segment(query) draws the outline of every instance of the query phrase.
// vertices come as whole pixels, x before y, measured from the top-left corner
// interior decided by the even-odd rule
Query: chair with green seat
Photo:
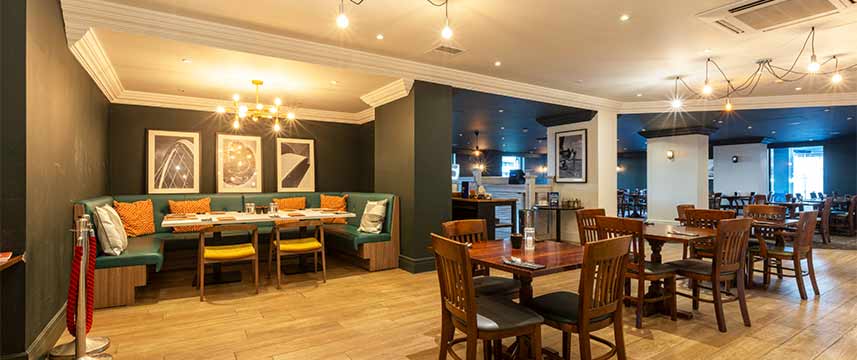
[[[689,227],[716,229],[718,224],[722,220],[733,219],[737,216],[735,210],[720,210],[698,209],[685,209],[686,218],[685,225]],[[712,250],[714,246],[709,239],[704,241],[698,241],[693,243],[690,248],[690,258],[709,258],[713,257]]]
[[[477,296],[502,296],[512,298],[517,297],[519,293],[521,284],[519,280],[509,278],[490,275],[490,269],[483,266],[473,265],[473,282]],[[450,221],[441,224],[444,237],[463,243],[474,243],[488,241],[486,220],[482,219],[467,219]]]
[[[204,277],[206,264],[232,262],[251,261],[253,266],[255,291],[257,295],[259,291],[258,270],[258,230],[255,225],[241,224],[234,224],[232,225],[221,225],[204,228],[199,231],[198,273],[199,278],[198,281],[200,292],[200,301],[205,301],[205,281]],[[207,246],[205,242],[207,234],[211,234],[229,232],[235,232],[238,231],[247,232],[251,237],[250,243],[242,243],[230,245],[217,245]]]
[[[755,249],[751,248],[751,253],[759,254],[764,262],[763,270],[766,284],[770,282],[771,268],[772,264],[780,265],[783,260],[791,260],[794,264],[793,268],[781,268],[777,271],[787,270],[792,272],[778,275],[788,277],[794,277],[802,300],[808,300],[803,278],[809,275],[815,295],[821,295],[815,276],[812,253],[812,243],[818,214],[815,210],[808,212],[802,212],[794,231],[780,231],[776,234],[783,238],[784,242],[772,246],[760,241],[759,247]],[[806,272],[802,268],[802,260],[806,260],[807,266]]]
[[[305,221],[277,221],[271,231],[268,262],[268,270],[267,275],[269,279],[274,255],[276,253],[277,284],[277,289],[281,288],[282,275],[281,256],[296,256],[312,254],[314,258],[314,269],[317,274],[318,267],[318,257],[321,256],[322,272],[322,277],[323,283],[326,283],[326,263],[324,229],[324,223],[320,220],[309,220]],[[309,228],[310,226],[315,228],[313,236],[287,240],[281,238],[281,232],[289,229],[300,228]]]
[[[778,234],[780,226],[773,226],[775,224],[783,224],[787,216],[787,208],[782,206],[770,205],[747,205],[744,210],[745,217],[772,223],[772,227],[759,223],[753,227],[751,237],[748,243],[749,256],[747,258],[748,287],[753,287],[754,267],[755,262],[765,260],[761,255],[759,251],[762,242],[773,244],[777,242],[782,242],[782,238]],[[781,274],[781,263],[777,266]],[[764,286],[769,284],[767,276]]]

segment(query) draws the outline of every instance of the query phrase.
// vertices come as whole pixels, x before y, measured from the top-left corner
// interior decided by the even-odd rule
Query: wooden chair
[[[240,224],[232,225],[219,225],[206,228],[199,231],[198,259],[198,282],[200,293],[200,301],[205,301],[205,264],[247,261],[251,261],[253,266],[255,290],[257,295],[259,291],[258,270],[258,231],[256,225]],[[230,231],[247,231],[251,236],[251,242],[231,245],[206,246],[205,242],[207,234],[223,233]]]
[[[621,217],[625,217],[627,213],[626,211],[628,206],[626,201],[626,197],[624,191],[620,190],[618,191],[617,192],[617,216]]]
[[[712,199],[710,206],[711,209],[715,209],[716,210],[721,208],[722,204],[722,193],[718,192],[716,193],[715,193]]]
[[[283,222],[284,221],[276,222],[271,232],[270,240],[267,277],[270,278],[273,257],[276,256],[277,281],[277,289],[281,289],[282,273],[282,267],[281,258],[284,256],[296,256],[312,254],[314,259],[313,265],[315,274],[318,272],[318,257],[321,257],[323,283],[326,283],[326,253],[323,221],[319,220],[311,220],[309,221]],[[281,239],[281,232],[291,228],[309,228],[310,226],[315,228],[313,236],[309,237],[303,237],[296,239]]]
[[[719,222],[726,219],[734,219],[736,212],[733,210],[720,210],[698,209],[688,209],[685,211],[686,219],[686,226],[703,228],[716,229]],[[690,245],[690,258],[699,258],[703,257],[710,258],[713,245],[710,241],[698,241]]]
[[[646,303],[667,301],[670,307],[672,320],[676,322],[676,278],[675,267],[663,264],[656,264],[646,261],[646,252],[645,245],[646,241],[644,237],[645,227],[644,221],[636,219],[625,219],[602,216],[597,216],[596,221],[600,240],[623,236],[632,236],[629,259],[625,276],[625,299],[636,305],[636,319],[635,326],[642,329],[643,308]],[[646,281],[664,281],[666,287],[664,296],[652,298],[645,298]],[[631,280],[637,280],[637,296],[631,296]]]
[[[763,266],[764,280],[765,284],[770,283],[771,265],[779,265],[784,260],[792,260],[794,268],[787,268],[778,269],[781,273],[783,269],[791,271],[791,273],[784,274],[780,273],[780,277],[795,277],[801,299],[808,300],[804,284],[803,277],[809,276],[815,294],[820,295],[815,275],[812,256],[812,242],[818,214],[815,210],[801,213],[794,231],[781,231],[776,234],[782,237],[787,242],[791,242],[791,246],[785,243],[770,246],[764,242],[759,243],[759,248],[751,248],[751,252],[759,255],[764,261]],[[807,271],[803,271],[801,261],[805,259],[807,263]]]
[[[606,216],[606,212],[605,209],[584,209],[576,211],[576,215],[580,240],[581,245],[584,245],[591,241],[596,241],[599,239],[598,232],[595,220],[595,217],[600,216]]]
[[[695,208],[695,205],[691,204],[678,204],[677,207],[677,221],[679,221],[680,225],[686,225],[686,210]],[[683,247],[682,258],[684,259],[688,257],[688,245],[684,242]]]
[[[678,295],[692,298],[693,309],[697,311],[700,301],[714,304],[718,328],[722,333],[727,331],[723,309],[723,302],[738,301],[745,326],[750,327],[751,323],[746,303],[745,292],[745,280],[744,269],[748,243],[753,219],[729,219],[720,221],[717,227],[717,237],[714,243],[712,262],[699,259],[685,259],[666,263],[676,267],[678,275],[689,278],[692,294],[677,293]],[[737,284],[737,296],[724,300],[720,285],[735,280]],[[712,300],[700,298],[700,281],[710,282],[713,298]]]
[[[748,243],[750,253],[747,259],[748,287],[753,287],[754,267],[755,262],[763,260],[753,249],[758,248],[761,242],[772,242],[783,241],[778,235],[779,228],[771,226],[754,226],[751,233],[751,238]],[[779,223],[783,223],[787,217],[788,208],[782,206],[768,205],[749,205],[745,207],[744,216],[751,219]],[[766,287],[769,284],[765,283]]]
[[[539,296],[533,299],[532,307],[545,318],[545,324],[562,331],[562,359],[569,360],[571,356],[571,333],[579,334],[580,357],[584,360],[592,359],[590,341],[594,340],[608,346],[610,351],[596,359],[606,359],[616,355],[621,360],[626,358],[622,325],[623,287],[629,247],[633,236],[623,236],[617,238],[588,242],[584,247],[584,258],[580,276],[578,293],[562,291]],[[613,325],[615,344],[593,334],[593,332],[607,327]]]
[[[757,205],[765,205],[767,202],[767,196],[763,194],[757,194],[753,196],[752,200],[752,204]]]
[[[845,211],[831,211],[831,218],[830,227],[835,230],[848,236],[854,236],[857,231],[855,221],[857,221],[857,195],[851,196],[851,198]]]
[[[830,243],[830,225],[832,205],[832,198],[824,199],[819,210],[819,217],[817,221],[817,230],[820,234],[822,238],[822,243]]]
[[[530,338],[533,359],[541,359],[541,332],[542,316],[530,309],[505,298],[495,297],[476,297],[472,274],[473,270],[466,244],[431,233],[441,297],[441,331],[439,359],[446,359],[448,354],[457,359],[462,359],[451,349],[455,343],[466,342],[466,360],[476,360],[478,340],[483,340],[485,359],[490,359],[492,354],[492,342],[511,337],[525,336]],[[453,339],[456,328],[467,336],[463,339]]]
[[[519,280],[509,278],[494,276],[490,276],[490,269],[486,267],[477,265],[473,267],[473,281],[477,296],[504,296],[512,298],[516,297],[519,293],[521,284]],[[450,239],[463,243],[474,243],[488,241],[486,220],[482,219],[468,219],[466,220],[458,220],[446,222],[442,224],[443,236]]]

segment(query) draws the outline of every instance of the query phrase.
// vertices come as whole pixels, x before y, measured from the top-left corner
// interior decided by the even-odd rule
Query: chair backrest
[[[686,209],[686,225],[691,227],[708,228],[714,229],[721,220],[730,219],[735,218],[735,210],[721,210],[699,209]]]
[[[431,233],[433,250],[435,254],[436,265],[443,309],[459,319],[464,320],[467,325],[475,328],[476,314],[475,293],[473,282],[471,262],[466,244]]]
[[[833,201],[832,197],[824,199],[820,210],[819,215],[821,219],[821,226],[825,229],[829,227],[830,218],[832,209]]]
[[[467,219],[465,220],[457,220],[445,222],[441,224],[444,237],[463,243],[474,243],[488,240],[487,233],[487,224],[485,219]]]
[[[683,219],[681,222],[684,223],[684,219],[685,219],[686,219],[686,210],[695,208],[695,205],[691,204],[680,204],[676,206],[677,212],[677,216],[679,219]]]
[[[811,250],[815,230],[817,222],[818,212],[816,211],[807,211],[801,213],[798,222],[795,227],[796,235],[794,238],[793,248],[796,253],[805,253]]]
[[[742,219],[725,219],[720,221],[717,227],[717,238],[714,244],[713,265],[715,274],[723,272],[740,272],[739,270],[743,269],[751,229],[754,219],[744,218]]]
[[[785,201],[788,202],[792,202],[793,196],[791,193],[787,193],[786,195],[785,193]]]
[[[757,194],[753,196],[753,198],[752,203],[758,205],[763,205],[767,203],[767,196],[763,194]]]
[[[591,319],[618,311],[624,298],[623,287],[629,245],[631,241],[631,235],[615,238],[590,242],[584,245],[584,258],[579,283],[579,293],[581,300],[579,304],[579,323],[588,323]]]
[[[744,216],[751,219],[760,220],[783,223],[787,216],[787,208],[782,206],[768,205],[748,205],[744,207]],[[774,227],[762,226],[754,226],[752,231],[757,239],[776,239],[775,233],[780,230]]]
[[[715,209],[720,209],[722,204],[722,193],[718,192],[714,194],[714,196],[712,204],[713,205],[712,208]]]
[[[599,239],[598,232],[595,220],[595,217],[600,216],[605,216],[606,212],[605,209],[584,209],[576,211],[577,222],[581,245],[584,245],[591,241],[595,241]]]
[[[811,192],[810,194],[810,198],[814,200],[817,199],[817,195],[816,192]]]
[[[645,225],[644,221],[639,219],[621,218],[602,216],[596,216],[596,223],[599,235],[599,240],[603,240],[618,237],[627,236],[631,236],[630,247],[630,254],[634,255],[628,259],[628,267],[636,269],[639,271],[644,271],[646,254],[644,237]]]

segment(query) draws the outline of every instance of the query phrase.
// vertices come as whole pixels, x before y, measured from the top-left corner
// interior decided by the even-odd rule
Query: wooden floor
[[[253,295],[249,274],[244,273],[245,283],[206,287],[208,302],[200,304],[196,291],[190,284],[192,273],[188,271],[169,271],[152,276],[148,288],[138,291],[138,305],[96,311],[92,334],[110,336],[113,344],[109,351],[117,359],[436,359],[439,333],[439,297],[435,273],[412,274],[399,270],[370,273],[332,260],[327,284],[316,283],[314,274],[286,276],[287,285],[281,291],[266,283],[259,295]],[[793,279],[775,280],[768,291],[750,290],[748,300],[753,327],[744,328],[736,302],[724,305],[729,333],[717,332],[712,306],[702,303],[693,320],[672,321],[664,317],[645,318],[643,330],[634,329],[632,312],[625,311],[625,332],[627,355],[633,359],[857,359],[857,251],[816,250],[816,263],[822,295],[804,302],[800,300]],[[537,278],[534,283],[536,295],[557,290],[576,290],[579,271]],[[557,331],[543,327],[543,343],[557,349],[561,339]],[[674,258],[680,255],[680,247],[667,247],[664,258]],[[679,309],[690,310],[690,301],[680,297]],[[611,331],[602,331],[602,336],[612,339]],[[577,337],[572,340],[576,359]],[[599,354],[604,348],[599,346],[594,353]]]

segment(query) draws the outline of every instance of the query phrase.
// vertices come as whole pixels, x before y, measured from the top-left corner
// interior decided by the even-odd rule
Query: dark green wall
[[[824,145],[824,188],[826,193],[836,192],[840,194],[853,194],[857,193],[857,135],[851,135],[830,140]]]
[[[629,189],[631,190],[647,188],[647,161],[646,152],[628,152],[618,154],[617,163],[623,170],[617,173],[617,187],[620,189]]]
[[[434,258],[427,248],[430,243],[430,232],[440,232],[440,224],[450,219],[451,203],[451,181],[449,174],[451,165],[452,87],[416,81],[408,96],[377,108],[375,126],[375,192],[392,192],[400,195],[401,233],[400,267],[412,272],[426,271],[434,268]]]
[[[217,118],[213,112],[193,111],[140,106],[111,104],[110,108],[109,143],[109,154],[110,194],[146,194],[146,130],[198,131],[201,135],[201,172],[200,192],[205,193],[216,193],[215,167],[216,157],[215,149],[217,132],[262,136],[263,192],[276,192],[276,138],[268,124],[245,125],[238,132],[233,132],[228,121]],[[370,123],[362,125],[300,120],[291,126],[285,126],[280,137],[310,138],[315,140],[316,174],[316,191],[372,191],[373,168],[371,158],[374,145],[370,135],[374,126]]]

